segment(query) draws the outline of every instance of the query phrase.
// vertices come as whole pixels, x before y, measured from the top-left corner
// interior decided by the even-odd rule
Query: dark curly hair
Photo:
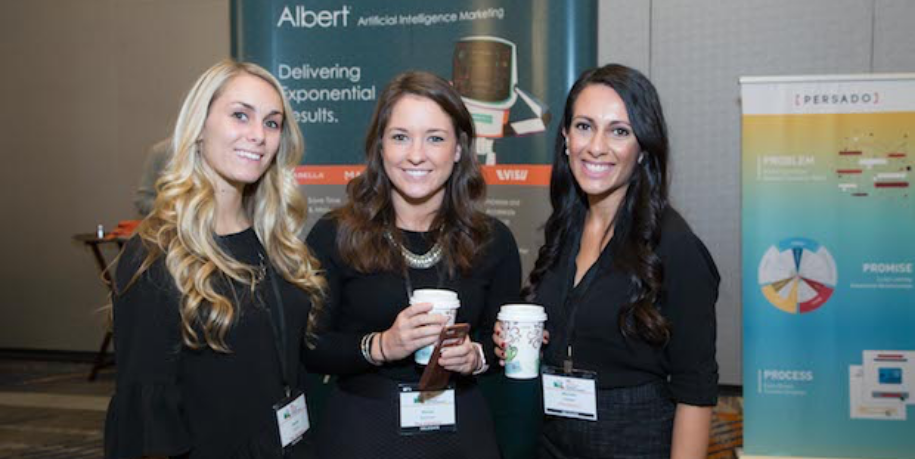
[[[668,177],[667,167],[669,148],[667,129],[658,95],[652,83],[637,70],[619,64],[610,64],[583,72],[570,90],[555,142],[550,189],[552,212],[545,225],[545,243],[540,249],[536,263],[522,294],[531,301],[545,273],[559,262],[561,251],[571,236],[581,231],[588,208],[588,198],[574,179],[566,153],[563,132],[570,130],[576,100],[581,92],[590,85],[604,85],[613,89],[624,101],[631,125],[644,157],[634,170],[624,199],[614,218],[614,235],[610,243],[615,254],[613,261],[615,267],[628,275],[630,284],[629,301],[620,311],[619,324],[621,333],[628,338],[638,337],[655,346],[663,346],[670,338],[670,324],[660,313],[656,305],[661,296],[663,281],[663,266],[655,250],[659,241],[662,216],[668,204]]]

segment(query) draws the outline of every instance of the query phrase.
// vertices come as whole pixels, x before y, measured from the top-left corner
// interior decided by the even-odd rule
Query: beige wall
[[[0,170],[3,212],[0,277],[0,348],[93,350],[101,336],[100,317],[92,312],[106,300],[88,252],[69,241],[73,233],[93,230],[98,222],[109,226],[132,215],[131,198],[147,146],[168,132],[184,91],[206,66],[229,53],[229,0],[0,0],[0,52],[3,58],[0,117],[4,166]],[[705,0],[600,0],[598,62],[622,62],[645,71],[659,88],[669,122],[673,146],[673,200],[708,245],[722,273],[722,291],[719,303],[719,353],[723,383],[740,384],[739,112],[738,76],[915,71],[915,3],[910,0],[747,0],[736,2]]]
[[[122,219],[134,218],[132,195],[148,146],[169,132],[182,98],[198,73],[230,53],[229,8],[228,0],[3,0],[0,6],[0,57],[4,63],[0,72],[0,125],[3,165],[0,176],[3,215],[0,272],[0,347],[86,351],[96,349],[102,335],[102,316],[95,311],[106,302],[106,296],[89,251],[70,241],[74,233],[93,231],[99,222],[109,228]]]

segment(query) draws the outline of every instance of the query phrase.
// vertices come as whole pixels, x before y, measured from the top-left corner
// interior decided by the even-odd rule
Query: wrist
[[[472,341],[471,345],[475,349],[477,357],[477,362],[473,369],[472,374],[477,375],[484,373],[490,368],[486,360],[485,353],[481,344]]]
[[[376,361],[381,363],[385,363],[389,361],[385,348],[384,344],[384,340],[385,332],[380,332],[376,334],[376,343],[372,347],[372,356]]]
[[[360,348],[363,358],[369,363],[374,366],[380,366],[384,363],[377,359],[374,355],[373,343],[375,338],[378,334],[377,332],[372,332],[363,336],[360,343]]]

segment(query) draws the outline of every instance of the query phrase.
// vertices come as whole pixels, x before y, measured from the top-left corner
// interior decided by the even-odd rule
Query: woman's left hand
[[[480,367],[480,358],[479,353],[468,336],[464,338],[461,344],[441,348],[439,364],[447,370],[459,373],[465,375],[471,374]]]

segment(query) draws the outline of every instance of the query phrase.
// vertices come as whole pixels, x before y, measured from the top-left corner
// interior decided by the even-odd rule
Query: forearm
[[[366,361],[362,355],[360,345],[363,334],[330,331],[319,336],[313,348],[305,347],[302,354],[303,362],[309,372],[325,374],[343,375],[356,374],[371,370],[373,366]]]
[[[703,459],[707,457],[707,453],[712,413],[712,408],[682,404],[677,404],[674,422],[671,455],[671,459]]]

